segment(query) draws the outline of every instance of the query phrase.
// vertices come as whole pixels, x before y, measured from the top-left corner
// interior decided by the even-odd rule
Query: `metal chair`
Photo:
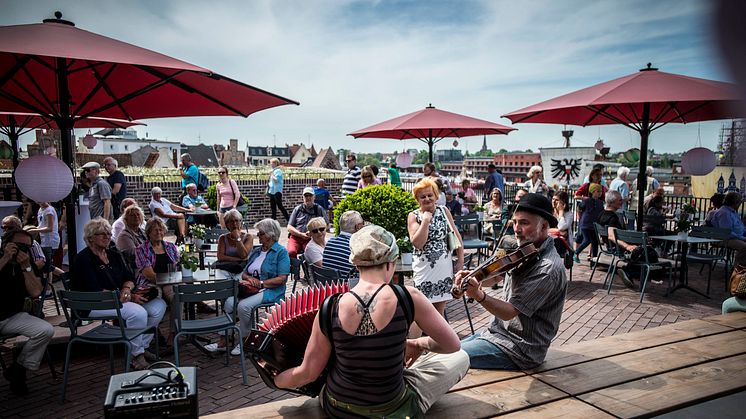
[[[324,284],[335,282],[341,280],[340,275],[338,271],[334,269],[316,266],[317,265],[309,265],[310,270],[313,280],[313,284],[316,285],[317,283]]]
[[[307,283],[309,284],[311,283],[310,276],[310,271],[306,260],[304,254],[300,254],[296,257],[299,262],[302,273],[302,278],[300,274],[294,280],[292,292],[295,292],[297,281],[305,277]],[[292,263],[293,259],[291,257],[291,270],[292,268]]]
[[[602,256],[610,257],[612,259],[607,263],[603,262],[609,266],[604,280],[604,287],[610,288],[613,277],[616,272],[616,265],[615,263],[618,256],[615,244],[613,247],[609,241],[608,228],[597,223],[594,223],[594,228],[597,235],[599,246],[599,254],[596,256],[589,282],[591,282],[598,266],[601,262]]]
[[[729,267],[730,249],[721,243],[717,246],[708,245],[704,245],[704,250],[700,252],[700,250],[690,246],[690,251],[686,256],[686,260],[688,264],[701,264],[700,275],[705,265],[709,268],[706,294],[709,295],[710,285],[712,272],[719,261],[723,261],[725,265],[724,269],[725,275],[725,285],[727,291],[729,276]],[[706,238],[720,240],[726,244],[730,237],[730,230],[727,229],[702,226],[692,228],[689,235],[693,237]]]
[[[650,272],[654,270],[669,269],[669,288],[672,283],[673,264],[668,261],[651,262],[648,257],[648,248],[651,248],[648,241],[648,235],[644,232],[630,231],[618,229],[615,232],[615,243],[617,248],[620,248],[617,242],[622,241],[628,244],[642,247],[642,251],[643,259],[636,261],[632,261],[626,253],[620,255],[615,265],[623,261],[627,263],[627,266],[639,266],[641,271],[640,279],[641,283],[640,292],[640,302],[643,301],[645,290]],[[609,292],[611,285],[609,284]]]
[[[484,255],[482,251],[486,251],[489,247],[489,243],[483,239],[483,233],[481,224],[476,213],[454,217],[454,223],[456,227],[462,234],[463,247],[465,251],[468,250],[476,250],[477,252],[478,263],[480,263],[481,259]],[[476,229],[476,238],[468,238],[464,237],[470,226],[474,225]]]
[[[66,386],[68,381],[70,361],[73,344],[79,342],[109,346],[110,372],[114,374],[113,351],[113,344],[123,344],[125,349],[125,372],[129,371],[131,359],[130,341],[144,334],[153,333],[157,356],[158,352],[157,328],[152,326],[141,329],[129,329],[125,327],[125,322],[121,315],[119,296],[117,291],[86,292],[59,290],[59,296],[71,335],[66,352],[63,377],[62,392],[62,402],[65,402]],[[78,319],[82,321],[102,321],[102,324],[82,334],[77,333],[78,322],[72,319]],[[90,310],[111,310],[114,314],[103,316],[90,316]],[[106,321],[116,321],[116,326],[105,322]]]
[[[174,285],[174,294],[173,315],[176,327],[176,334],[174,340],[175,365],[180,366],[179,338],[184,335],[198,335],[233,330],[238,334],[238,341],[243,342],[240,329],[236,324],[236,317],[238,300],[237,295],[237,281],[231,280],[223,280],[209,283],[182,284]],[[193,303],[214,300],[224,300],[233,296],[233,309],[230,314],[226,313],[212,317],[190,320],[182,318],[182,308],[184,303]],[[242,343],[239,347],[241,351],[240,360],[244,385],[248,385]],[[225,365],[228,366],[229,351],[225,350]]]

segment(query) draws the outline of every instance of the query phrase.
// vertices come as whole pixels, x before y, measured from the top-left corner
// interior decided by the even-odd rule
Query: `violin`
[[[496,274],[502,273],[518,267],[531,260],[537,258],[539,251],[532,243],[527,243],[511,253],[501,257],[497,255],[492,256],[478,266],[471,272],[467,275],[463,277],[462,282],[460,287],[455,285],[450,292],[454,298],[460,298],[468,287],[470,278],[475,278],[477,282],[481,282],[485,279]]]

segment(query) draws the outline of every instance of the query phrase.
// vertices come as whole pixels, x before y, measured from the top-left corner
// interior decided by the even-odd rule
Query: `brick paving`
[[[562,319],[554,346],[656,327],[661,325],[719,314],[721,302],[727,297],[724,287],[724,273],[721,266],[713,272],[710,300],[686,290],[678,290],[671,296],[665,297],[666,286],[650,284],[643,303],[639,303],[639,292],[625,288],[617,276],[610,295],[602,287],[605,271],[599,269],[589,283],[591,271],[585,263],[574,268],[572,280],[569,286]],[[20,398],[12,395],[5,380],[0,379],[0,417],[97,417],[102,415],[103,400],[109,379],[108,354],[107,349],[82,345],[75,348],[68,387],[68,402],[60,404],[61,374],[65,345],[58,344],[51,347],[55,367],[59,372],[57,380],[53,379],[46,364],[37,371],[29,374],[30,395]],[[232,356],[228,365],[224,366],[224,356],[208,357],[187,344],[182,352],[182,365],[198,366],[199,402],[200,414],[215,413],[295,396],[289,392],[269,390],[248,363],[249,386],[242,386],[239,359]],[[459,336],[464,337],[470,333],[463,303],[458,300],[449,303],[447,311],[450,323]],[[476,330],[485,327],[492,318],[477,304],[469,304]],[[690,267],[690,285],[699,290],[706,289],[706,270],[701,276],[697,267]],[[115,372],[123,372],[122,350],[115,351]],[[50,315],[55,314],[51,299],[44,310]],[[3,350],[2,355],[7,363],[10,358],[9,351]],[[500,290],[487,290],[492,296],[499,295]]]

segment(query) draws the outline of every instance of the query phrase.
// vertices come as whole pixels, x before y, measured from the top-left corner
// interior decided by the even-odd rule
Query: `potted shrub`
[[[195,254],[188,251],[184,245],[181,245],[178,250],[179,250],[179,255],[180,257],[179,264],[181,268],[183,277],[191,277],[193,272],[197,270],[199,265],[199,261]]]
[[[397,239],[397,244],[399,248],[400,256],[402,265],[411,265],[413,260],[413,246],[408,236],[402,237],[404,238]]]
[[[474,208],[474,212],[477,213],[478,217],[479,220],[482,221],[484,220],[484,212],[485,208],[481,205],[476,205]]]
[[[684,204],[681,209],[676,222],[676,230],[680,239],[685,239],[688,237],[688,233],[693,225],[693,218],[696,211],[692,205],[688,204]]]
[[[190,234],[193,240],[195,250],[200,250],[204,242],[204,239],[206,235],[206,226],[202,224],[195,224],[190,227]]]
[[[333,224],[336,234],[340,234],[339,219],[341,214],[349,210],[357,210],[365,220],[382,227],[389,231],[396,237],[408,237],[407,226],[407,217],[409,213],[419,207],[411,193],[392,185],[386,184],[367,187],[347,196],[335,207]]]

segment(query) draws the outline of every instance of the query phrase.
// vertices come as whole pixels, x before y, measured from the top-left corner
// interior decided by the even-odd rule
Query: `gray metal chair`
[[[153,334],[156,347],[156,356],[159,352],[158,347],[157,328],[153,326],[140,329],[127,329],[121,314],[119,296],[117,291],[87,292],[59,290],[59,297],[71,334],[66,353],[64,368],[62,390],[62,402],[65,402],[66,386],[68,381],[70,361],[73,344],[77,342],[81,342],[99,345],[107,345],[109,349],[111,375],[114,373],[113,352],[113,344],[123,344],[125,349],[125,372],[129,371],[131,359],[130,341],[144,334]],[[77,334],[78,321],[102,321],[102,324],[82,334]],[[90,316],[90,310],[112,310],[114,314],[106,316]],[[116,326],[105,322],[108,321],[116,321]]]
[[[206,334],[234,330],[238,335],[238,341],[243,343],[243,337],[239,328],[236,324],[236,317],[238,300],[237,295],[237,281],[229,279],[207,283],[182,284],[174,285],[174,311],[173,315],[176,327],[176,334],[174,340],[175,365],[180,366],[179,340],[181,336]],[[226,313],[202,319],[183,319],[182,308],[184,303],[194,303],[212,300],[224,300],[233,296],[233,309],[230,314]],[[248,385],[242,344],[240,344],[240,360],[244,385]],[[228,366],[229,351],[225,350],[225,365]]]
[[[314,265],[309,265],[310,270],[314,286],[318,283],[322,284],[326,284],[339,281],[341,278],[339,273],[337,270],[329,268],[321,267]]]
[[[725,286],[727,291],[729,276],[729,269],[730,249],[726,247],[727,242],[730,238],[730,230],[727,229],[702,226],[692,228],[689,235],[693,237],[706,238],[723,241],[718,246],[708,245],[699,245],[703,248],[696,248],[692,245],[689,252],[686,256],[687,264],[701,264],[700,275],[705,266],[709,268],[706,294],[709,295],[710,285],[712,272],[718,262],[723,261],[725,265],[724,267],[725,277]]]
[[[602,257],[611,258],[608,263],[604,262],[608,267],[603,286],[610,289],[611,283],[617,267],[615,263],[618,256],[616,246],[609,242],[608,227],[602,226],[598,223],[594,223],[594,227],[599,245],[599,253],[596,257],[594,262],[592,271],[589,282],[591,282],[598,266],[598,265],[602,263]]]
[[[483,237],[482,223],[480,222],[476,213],[454,217],[454,223],[457,229],[461,232],[464,250],[476,250],[478,259],[477,263],[481,263],[481,258],[486,255],[482,252],[486,252],[489,248],[489,244]],[[466,237],[466,232],[468,232],[471,226],[475,226],[476,233],[476,237]]]
[[[636,261],[632,261],[627,253],[620,254],[618,259],[615,265],[621,262],[626,262],[628,266],[640,266],[640,278],[641,284],[640,289],[640,302],[643,301],[645,289],[648,281],[649,276],[651,271],[658,270],[668,269],[669,273],[669,288],[671,287],[672,281],[673,266],[671,262],[667,261],[651,262],[648,257],[648,248],[651,248],[649,242],[647,233],[642,232],[617,229],[615,232],[615,243],[617,248],[620,248],[617,242],[622,241],[628,244],[642,247],[642,259]]]
[[[295,284],[300,280],[301,260],[294,258],[290,258],[290,278],[288,279],[293,279],[294,283],[293,288],[293,294],[295,291]],[[257,305],[254,309],[253,316],[253,320],[254,326],[258,325],[259,315],[259,309],[266,309],[274,306],[278,302],[271,302],[269,303],[264,303]],[[284,300],[284,295],[281,300]]]

